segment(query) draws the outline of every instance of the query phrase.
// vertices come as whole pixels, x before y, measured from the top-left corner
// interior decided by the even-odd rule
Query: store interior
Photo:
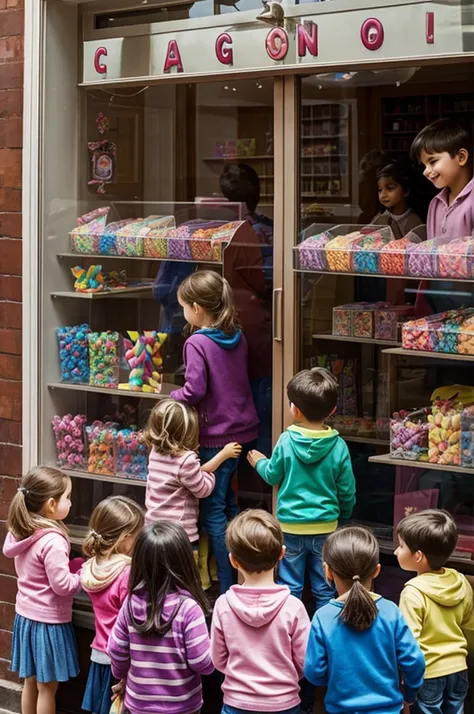
[[[117,422],[120,428],[143,427],[157,393],[126,392],[106,385],[67,382],[58,352],[57,328],[87,324],[92,332],[114,331],[127,338],[127,332],[154,331],[160,361],[158,371],[162,394],[183,380],[182,354],[184,321],[178,306],[169,299],[181,278],[198,267],[222,271],[236,291],[240,317],[251,346],[252,368],[257,379],[262,451],[270,452],[272,436],[272,283],[275,182],[274,81],[268,78],[230,79],[214,82],[81,90],[75,159],[76,175],[67,177],[68,189],[45,193],[42,299],[43,334],[50,336],[42,345],[41,456],[48,463],[58,462],[57,433],[50,427],[55,416],[83,414],[87,424]],[[397,496],[404,492],[438,492],[433,504],[457,515],[466,548],[455,556],[468,573],[474,550],[474,474],[459,464],[453,472],[439,466],[420,468],[390,457],[391,415],[430,407],[435,391],[456,386],[474,387],[469,356],[422,359],[401,349],[400,323],[390,339],[334,334],[334,308],[358,301],[388,301],[407,308],[403,319],[413,317],[413,305],[428,291],[442,294],[446,290],[407,276],[384,278],[308,268],[300,262],[295,249],[294,324],[285,326],[285,337],[298,345],[295,369],[323,364],[341,376],[341,400],[333,423],[350,446],[357,482],[357,504],[353,519],[372,525],[388,557],[392,553]],[[299,227],[294,236],[283,236],[295,246],[327,229],[368,226],[379,211],[376,171],[390,162],[409,162],[409,148],[418,131],[440,116],[469,121],[474,109],[473,63],[464,62],[429,66],[313,74],[299,79]],[[73,240],[78,217],[103,207],[109,208],[105,224],[150,216],[174,217],[174,228],[202,220],[208,229],[234,223],[218,255],[205,256],[208,242],[183,257],[131,255],[82,253]],[[83,461],[69,469],[74,476],[74,503],[69,522],[77,544],[94,504],[111,493],[126,493],[143,503],[145,481],[118,473],[116,462],[101,474],[89,459],[86,441]],[[88,268],[99,263],[108,281],[112,272],[119,284],[125,270],[128,290],[120,293],[82,293],[75,291],[72,267]],[[237,479],[240,505],[271,508],[272,493],[249,467],[242,468]],[[424,225],[428,203],[435,194],[418,166],[411,166],[410,199]],[[450,291],[451,308],[472,305],[472,283],[457,282]],[[394,566],[380,586],[395,599],[402,583]],[[121,355],[119,380],[127,380],[127,363]],[[46,155],[46,170],[61,159]]]

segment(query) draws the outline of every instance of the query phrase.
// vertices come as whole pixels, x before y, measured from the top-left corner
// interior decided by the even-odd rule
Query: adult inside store
[[[418,238],[422,237],[433,189],[409,156],[411,142],[423,127],[438,118],[467,119],[474,107],[472,58],[456,40],[450,48],[440,30],[443,8],[436,6],[434,47],[425,38],[426,8],[417,3],[397,10],[414,12],[405,23],[395,23],[383,14],[397,8],[358,10],[347,46],[347,61],[325,57],[333,2],[318,8],[305,4],[309,16],[318,15],[320,47],[318,59],[306,52],[306,65],[270,59],[264,43],[271,28],[241,13],[252,23],[245,66],[237,65],[237,35],[232,33],[235,65],[191,66],[183,45],[178,42],[184,71],[175,65],[166,76],[159,70],[150,71],[138,49],[141,36],[154,43],[140,25],[129,27],[83,23],[84,70],[79,69],[72,42],[66,62],[52,42],[54,24],[48,24],[45,100],[43,190],[44,208],[40,293],[42,334],[52,334],[56,328],[87,323],[94,332],[109,330],[127,336],[128,331],[158,330],[164,323],[163,303],[153,299],[152,284],[171,255],[79,255],[71,249],[71,234],[79,218],[98,208],[110,208],[106,223],[155,215],[173,217],[176,228],[197,220],[249,224],[246,201],[224,193],[220,179],[227,166],[249,165],[259,178],[260,194],[256,212],[273,224],[273,241],[266,243],[252,225],[245,225],[225,241],[218,259],[189,251],[179,262],[209,266],[232,276],[235,253],[262,286],[257,307],[264,308],[272,339],[253,366],[272,379],[272,407],[262,417],[262,427],[275,440],[288,421],[285,384],[298,369],[324,363],[341,379],[341,396],[334,424],[350,446],[359,491],[354,519],[372,525],[386,554],[379,589],[396,600],[403,580],[392,556],[394,520],[406,493],[438,491],[436,505],[455,513],[467,548],[457,553],[455,562],[463,572],[472,572],[470,542],[474,484],[468,466],[431,463],[390,457],[390,415],[408,412],[430,407],[437,390],[448,387],[447,397],[453,396],[452,385],[461,385],[464,403],[469,405],[469,355],[452,352],[441,356],[403,349],[398,324],[415,318],[414,307],[427,302],[437,277],[400,275],[338,270],[305,262],[298,245],[332,228],[332,239],[368,226],[387,209],[378,203],[378,172],[394,162],[411,175],[407,201],[420,220]],[[42,339],[39,411],[34,422],[42,424],[35,460],[55,464],[58,455],[50,423],[55,415],[85,414],[89,426],[97,419],[141,427],[157,394],[136,393],[98,385],[63,381],[55,339]],[[69,523],[77,547],[93,506],[109,493],[125,493],[143,502],[143,482],[125,480],[114,464],[109,473],[98,474],[86,464],[74,470],[74,506]],[[126,269],[129,277],[149,281],[138,291],[92,299],[77,299],[69,268],[101,263],[105,272]],[[239,505],[272,508],[272,494],[251,470],[237,480]],[[168,350],[171,340],[162,344],[161,395],[181,381],[179,350]],[[343,309],[347,334],[333,333],[333,309],[360,301],[392,301],[400,310],[367,308],[354,315]],[[365,48],[358,32],[364,21],[375,14],[385,26],[385,43],[377,50]],[[136,45],[118,63],[113,59],[118,40],[129,33]],[[74,26],[73,9],[62,9],[56,26],[68,36]],[[454,280],[449,297],[466,306],[471,289]],[[92,147],[100,142],[112,175],[101,176]],[[76,606],[77,625],[91,624],[86,599]],[[106,75],[96,74],[94,58],[98,46],[108,50],[99,59],[107,68]],[[78,627],[87,668],[89,633]],[[399,58],[388,45],[392,31],[398,35],[397,52],[409,54]],[[393,229],[382,217],[380,246]],[[401,27],[416,27],[416,41],[401,34]],[[80,106],[76,124],[64,107]],[[214,50],[218,28],[206,44]],[[375,324],[383,325],[383,337],[375,336]],[[63,152],[56,152],[60,126]],[[352,334],[355,323],[367,332]],[[83,19],[95,13],[85,6]],[[273,262],[264,263],[271,247]]]

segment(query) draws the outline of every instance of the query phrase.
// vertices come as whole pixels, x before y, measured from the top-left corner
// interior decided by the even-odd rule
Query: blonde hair
[[[52,528],[67,533],[67,529],[62,522],[45,517],[41,512],[49,499],[59,501],[62,495],[67,491],[71,484],[70,478],[60,470],[52,467],[38,466],[31,469],[22,479],[19,487],[10,505],[7,521],[7,528],[17,540],[22,540],[34,534],[36,530],[41,529]]]
[[[239,327],[232,289],[227,280],[214,271],[198,271],[191,274],[181,283],[178,289],[178,296],[184,302],[190,305],[197,304],[211,316],[213,321],[211,326],[222,331],[227,334],[234,334]]]
[[[89,522],[89,531],[82,545],[82,550],[86,556],[107,559],[112,555],[119,552],[121,544],[126,537],[136,532],[144,526],[144,516],[142,508],[131,499],[124,496],[112,496],[103,500],[95,507]]]
[[[272,570],[278,562],[282,551],[283,543],[283,535],[280,525],[274,516],[261,509],[248,509],[232,520],[227,529],[226,536],[226,544],[229,551],[242,568],[249,573],[258,573]]]
[[[146,444],[154,450],[162,454],[177,455],[185,451],[196,451],[199,446],[199,422],[196,410],[187,404],[169,398],[158,401],[150,415],[144,433]]]

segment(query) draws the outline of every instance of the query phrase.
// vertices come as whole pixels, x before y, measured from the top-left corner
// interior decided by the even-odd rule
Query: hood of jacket
[[[39,528],[32,535],[22,540],[18,540],[8,531],[3,547],[3,554],[9,558],[14,558],[24,553],[30,549],[32,545],[42,538],[51,533],[58,533],[66,538],[66,537],[60,530],[53,528]]]
[[[90,559],[84,563],[81,573],[81,583],[84,590],[88,592],[99,592],[108,588],[131,562],[131,557],[121,554],[115,554],[108,558],[102,561],[98,561],[95,557]]]
[[[225,350],[231,350],[236,348],[240,342],[242,333],[240,329],[239,329],[234,333],[230,335],[225,333],[221,330],[214,328],[203,328],[194,332],[193,334],[203,334]]]
[[[439,573],[425,573],[407,582],[405,587],[409,586],[413,587],[438,604],[447,607],[453,607],[459,605],[466,598],[468,584],[465,578],[454,569],[444,568],[443,572]]]
[[[231,609],[242,622],[252,627],[258,628],[271,622],[279,612],[287,600],[290,595],[290,589],[286,586],[280,586],[272,588],[250,588],[239,585],[234,585],[227,591],[226,596],[228,604]]]
[[[305,463],[317,463],[324,459],[335,446],[339,435],[336,430],[330,428],[323,430],[315,431],[294,425],[288,428],[291,446],[297,457]]]

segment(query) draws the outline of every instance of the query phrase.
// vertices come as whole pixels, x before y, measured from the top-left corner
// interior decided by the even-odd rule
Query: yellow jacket
[[[466,659],[468,651],[474,649],[474,605],[473,590],[465,577],[453,569],[444,568],[441,573],[425,573],[407,582],[400,597],[400,609],[419,644],[425,657],[426,665],[425,679],[445,676],[468,669]]]

